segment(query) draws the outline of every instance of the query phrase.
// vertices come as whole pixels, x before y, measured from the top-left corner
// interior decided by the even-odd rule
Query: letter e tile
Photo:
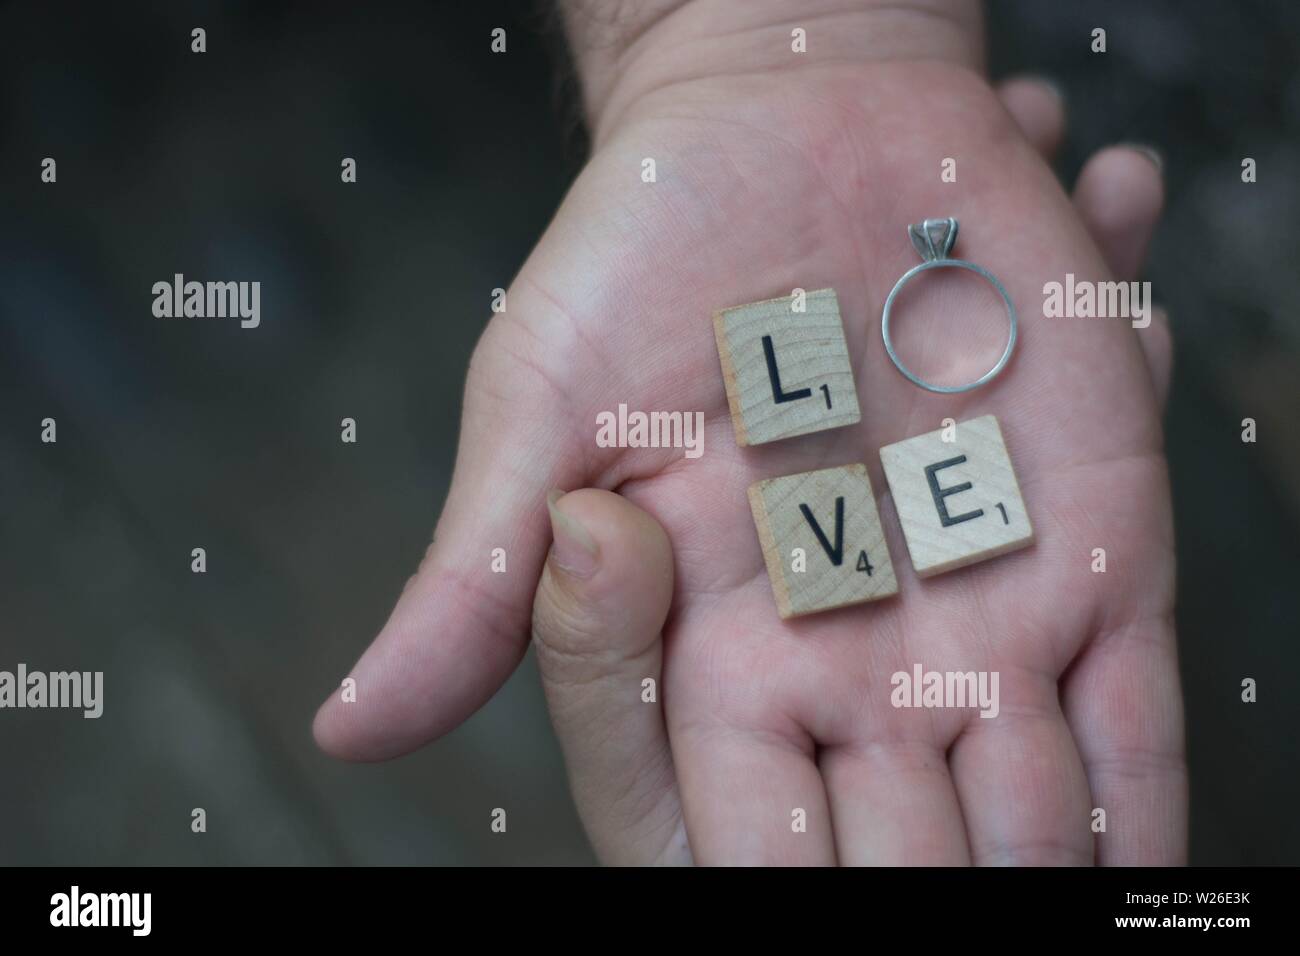
[[[936,575],[1028,546],[1035,537],[997,419],[990,415],[957,424],[955,441],[943,441],[943,428],[881,448],[881,460],[914,568],[920,577]]]

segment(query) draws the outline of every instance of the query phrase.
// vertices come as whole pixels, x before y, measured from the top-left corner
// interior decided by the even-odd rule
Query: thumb
[[[503,325],[491,322],[471,361],[455,473],[435,537],[416,575],[410,580],[383,629],[344,680],[319,708],[313,728],[318,745],[332,756],[356,760],[380,760],[408,752],[456,727],[495,693],[526,653],[529,610],[548,544],[545,490],[580,480],[574,435],[563,430],[567,418],[554,407],[541,354],[524,353],[526,361],[515,358],[526,345],[504,339]]]
[[[576,805],[598,856],[605,863],[634,864],[691,862],[662,709],[662,628],[671,604],[673,585],[672,551],[665,531],[651,516],[613,492],[588,489],[566,494],[553,491],[548,501],[554,541],[534,602],[533,629],[537,658],[552,719],[564,753]]]

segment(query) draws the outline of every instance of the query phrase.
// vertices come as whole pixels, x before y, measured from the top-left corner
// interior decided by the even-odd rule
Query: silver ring
[[[954,218],[926,219],[922,223],[910,225],[908,231],[912,243],[924,261],[908,271],[898,280],[885,301],[881,324],[883,341],[887,352],[895,367],[912,383],[932,392],[950,394],[969,391],[987,383],[999,374],[1008,363],[1017,341],[1017,313],[1008,293],[999,280],[983,267],[964,260],[949,258],[948,254],[955,242],[958,230],[958,221]],[[973,382],[956,386],[941,386],[926,382],[905,366],[894,349],[889,330],[891,309],[895,298],[909,280],[927,270],[948,267],[962,268],[975,273],[990,282],[1002,298],[1006,306],[1010,324],[1009,338],[1004,352],[994,366]]]

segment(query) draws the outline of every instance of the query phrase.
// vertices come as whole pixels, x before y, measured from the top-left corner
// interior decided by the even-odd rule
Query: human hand
[[[327,752],[360,760],[403,753],[453,728],[496,691],[524,654],[535,593],[537,653],[582,818],[602,859],[612,862],[1181,862],[1185,849],[1185,768],[1174,640],[1172,531],[1159,414],[1170,359],[1164,323],[1136,332],[1119,320],[1045,319],[1038,305],[1045,281],[1133,279],[1161,202],[1158,170],[1133,150],[1106,150],[1085,168],[1071,203],[1042,157],[1060,135],[1059,107],[1028,83],[994,93],[980,75],[978,18],[967,3],[932,4],[929,11],[826,0],[789,19],[778,3],[709,4],[693,0],[644,28],[629,47],[594,45],[586,73],[594,154],[486,331],[471,363],[456,474],[432,547],[379,637],[355,667],[357,702],[329,698],[317,718],[316,735]],[[837,289],[862,408],[861,424],[744,450],[735,446],[709,317],[713,309],[782,294],[795,287]],[[882,445],[990,412],[1000,417],[1038,540],[1033,548],[922,582],[912,572],[875,454]],[[855,462],[869,466],[900,585],[898,598],[789,621],[777,617],[744,490],[753,480]],[[903,232],[910,221],[952,214],[964,224],[958,254],[993,271],[1020,307],[1022,339],[1012,363],[997,381],[972,393],[942,397],[915,388],[890,367],[875,329],[885,295],[915,258]],[[937,336],[920,303],[898,332],[900,350],[930,379],[969,380],[1001,349],[1005,316],[979,285],[935,280],[925,301],[963,319]],[[920,661],[927,669],[1000,672],[1000,715],[891,708],[890,676]],[[595,416],[622,403],[632,408],[704,411],[705,455],[685,460],[680,449],[598,449]],[[583,487],[556,502],[556,546],[548,563],[547,491]],[[808,29],[808,54],[789,53],[792,27]],[[1107,548],[1111,573],[1090,573],[1093,548]],[[1093,839],[1091,808],[1107,810],[1108,832]],[[942,158],[958,159],[958,183],[940,182]],[[490,573],[490,551],[505,548],[510,572]],[[656,158],[657,183],[640,181],[643,158]],[[644,678],[658,682],[658,704],[641,702]],[[807,833],[792,832],[791,809],[806,810]]]

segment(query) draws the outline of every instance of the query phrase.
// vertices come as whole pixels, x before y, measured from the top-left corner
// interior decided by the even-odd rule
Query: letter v
[[[843,561],[843,533],[844,511],[844,499],[841,495],[836,500],[835,531],[835,543],[834,547],[830,544],[816,519],[806,504],[800,504],[800,509],[803,515],[810,525],[820,544],[827,554],[834,566],[840,566]]]

